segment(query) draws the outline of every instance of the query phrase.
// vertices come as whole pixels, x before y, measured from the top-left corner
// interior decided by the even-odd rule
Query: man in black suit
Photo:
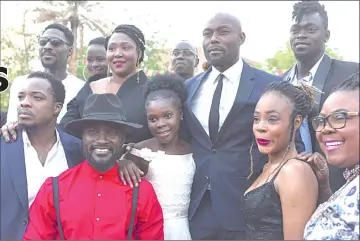
[[[203,46],[205,55],[211,67],[204,72],[186,81],[188,96],[184,109],[184,120],[190,133],[194,159],[196,164],[196,171],[193,183],[189,211],[190,231],[193,239],[226,240],[230,239],[245,240],[245,227],[244,212],[241,205],[245,190],[250,186],[253,180],[248,180],[249,173],[253,171],[252,178],[256,178],[261,172],[266,159],[259,152],[255,143],[253,153],[254,161],[253,165],[250,164],[250,156],[249,151],[254,137],[252,132],[254,108],[266,86],[272,81],[281,81],[281,78],[252,67],[242,60],[240,56],[240,46],[245,42],[245,35],[242,31],[240,22],[232,15],[219,13],[210,20],[203,31]]]
[[[22,240],[26,228],[28,224],[28,210],[36,195],[41,186],[47,177],[60,175],[60,173],[84,160],[82,143],[79,139],[72,136],[56,126],[57,117],[62,109],[65,97],[65,88],[61,81],[56,77],[49,73],[43,72],[34,72],[28,76],[26,80],[19,90],[18,98],[19,102],[17,109],[19,126],[17,140],[10,142],[3,137],[0,137],[0,170],[1,174],[0,203],[0,240]]]
[[[333,88],[341,81],[356,71],[359,67],[359,63],[342,61],[330,58],[325,52],[325,43],[329,41],[330,36],[330,32],[328,28],[328,17],[324,7],[317,1],[304,1],[294,4],[292,16],[293,22],[290,32],[290,44],[296,58],[296,62],[295,66],[287,71],[284,75],[284,80],[289,81],[294,84],[301,82],[311,85],[322,91],[317,97],[317,103],[309,117],[309,121],[304,123],[300,131],[301,136],[307,152],[317,152],[322,153],[319,145],[316,139],[315,132],[311,125],[311,118],[318,114],[321,109],[324,102]],[[344,170],[333,166],[329,166],[330,174],[330,184],[333,191],[337,190],[346,182],[342,174]]]

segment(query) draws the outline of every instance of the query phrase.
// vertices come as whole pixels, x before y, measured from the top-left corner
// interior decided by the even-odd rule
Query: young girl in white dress
[[[183,113],[182,109],[186,96],[186,91],[183,79],[179,77],[171,75],[157,75],[147,82],[145,94],[146,102],[145,106],[150,133],[155,137],[135,144],[126,158],[134,162],[139,166],[139,160],[135,160],[141,158],[142,165],[141,170],[146,174],[144,178],[151,182],[154,188],[163,211],[164,221],[164,236],[165,240],[191,240],[188,222],[188,210],[193,179],[195,171],[195,165],[190,148],[189,144],[179,139],[179,131],[180,123],[183,118]],[[129,164],[124,167],[123,172],[126,173],[128,178],[134,174],[134,164]]]

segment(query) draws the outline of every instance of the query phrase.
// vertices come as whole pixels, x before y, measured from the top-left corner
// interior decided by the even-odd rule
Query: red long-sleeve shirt
[[[128,185],[122,184],[119,180],[117,166],[113,168],[105,173],[100,173],[90,166],[86,161],[66,171],[59,176],[59,186],[60,216],[65,239],[80,240],[106,239],[109,240],[127,240],[127,231],[130,223],[132,194],[131,189]],[[29,223],[24,235],[24,240],[47,240],[60,238],[57,226],[56,213],[53,200],[52,179],[48,178],[43,184],[30,208],[29,215]],[[162,209],[158,201],[154,190],[151,184],[143,179],[139,188],[137,210],[133,239],[142,240],[163,240],[164,238]]]

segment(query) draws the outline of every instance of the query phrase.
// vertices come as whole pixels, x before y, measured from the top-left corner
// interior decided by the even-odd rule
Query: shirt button
[[[27,221],[23,221],[23,225],[26,226],[27,225]]]
[[[102,177],[104,176],[99,176],[100,179],[104,178]]]
[[[217,152],[216,149],[212,149],[211,151],[213,155],[214,154]]]
[[[208,180],[210,178],[207,176],[204,177]]]
[[[100,192],[99,194],[97,194],[98,197],[102,197],[101,196]]]
[[[96,217],[96,221],[99,221],[101,219],[97,218]]]

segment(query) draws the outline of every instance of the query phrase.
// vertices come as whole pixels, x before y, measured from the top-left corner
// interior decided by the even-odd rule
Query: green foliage
[[[84,68],[86,68],[85,60],[86,58],[86,54],[87,46],[83,46],[77,50],[78,52],[76,64],[77,67],[76,72],[76,77],[81,78],[79,79],[85,80],[83,74]],[[85,70],[85,74],[86,80],[89,76],[87,75],[87,71]]]
[[[7,110],[8,106],[9,91],[11,86],[12,81],[18,76],[26,75],[31,72],[31,62],[37,58],[38,58],[37,45],[37,35],[27,32],[27,27],[26,16],[29,11],[24,11],[24,18],[22,24],[18,29],[12,28],[1,29],[1,66],[5,66],[9,69],[8,76],[10,83],[8,90],[2,93],[0,99],[0,110]]]
[[[165,47],[166,42],[164,41],[158,41],[154,40],[160,38],[156,36],[152,36],[151,38],[146,41],[146,45],[144,61],[141,63],[140,68],[144,70],[144,71],[151,70],[155,71],[158,70],[163,71],[167,70],[167,61],[163,60],[168,57],[167,54]]]
[[[266,60],[264,68],[268,71],[272,71],[276,69],[286,70],[292,67],[296,62],[296,60],[289,43],[288,41],[285,46],[281,49],[276,52],[273,57]],[[337,53],[337,49],[331,49],[327,46],[325,50],[329,56],[333,58],[342,60],[344,58]]]

